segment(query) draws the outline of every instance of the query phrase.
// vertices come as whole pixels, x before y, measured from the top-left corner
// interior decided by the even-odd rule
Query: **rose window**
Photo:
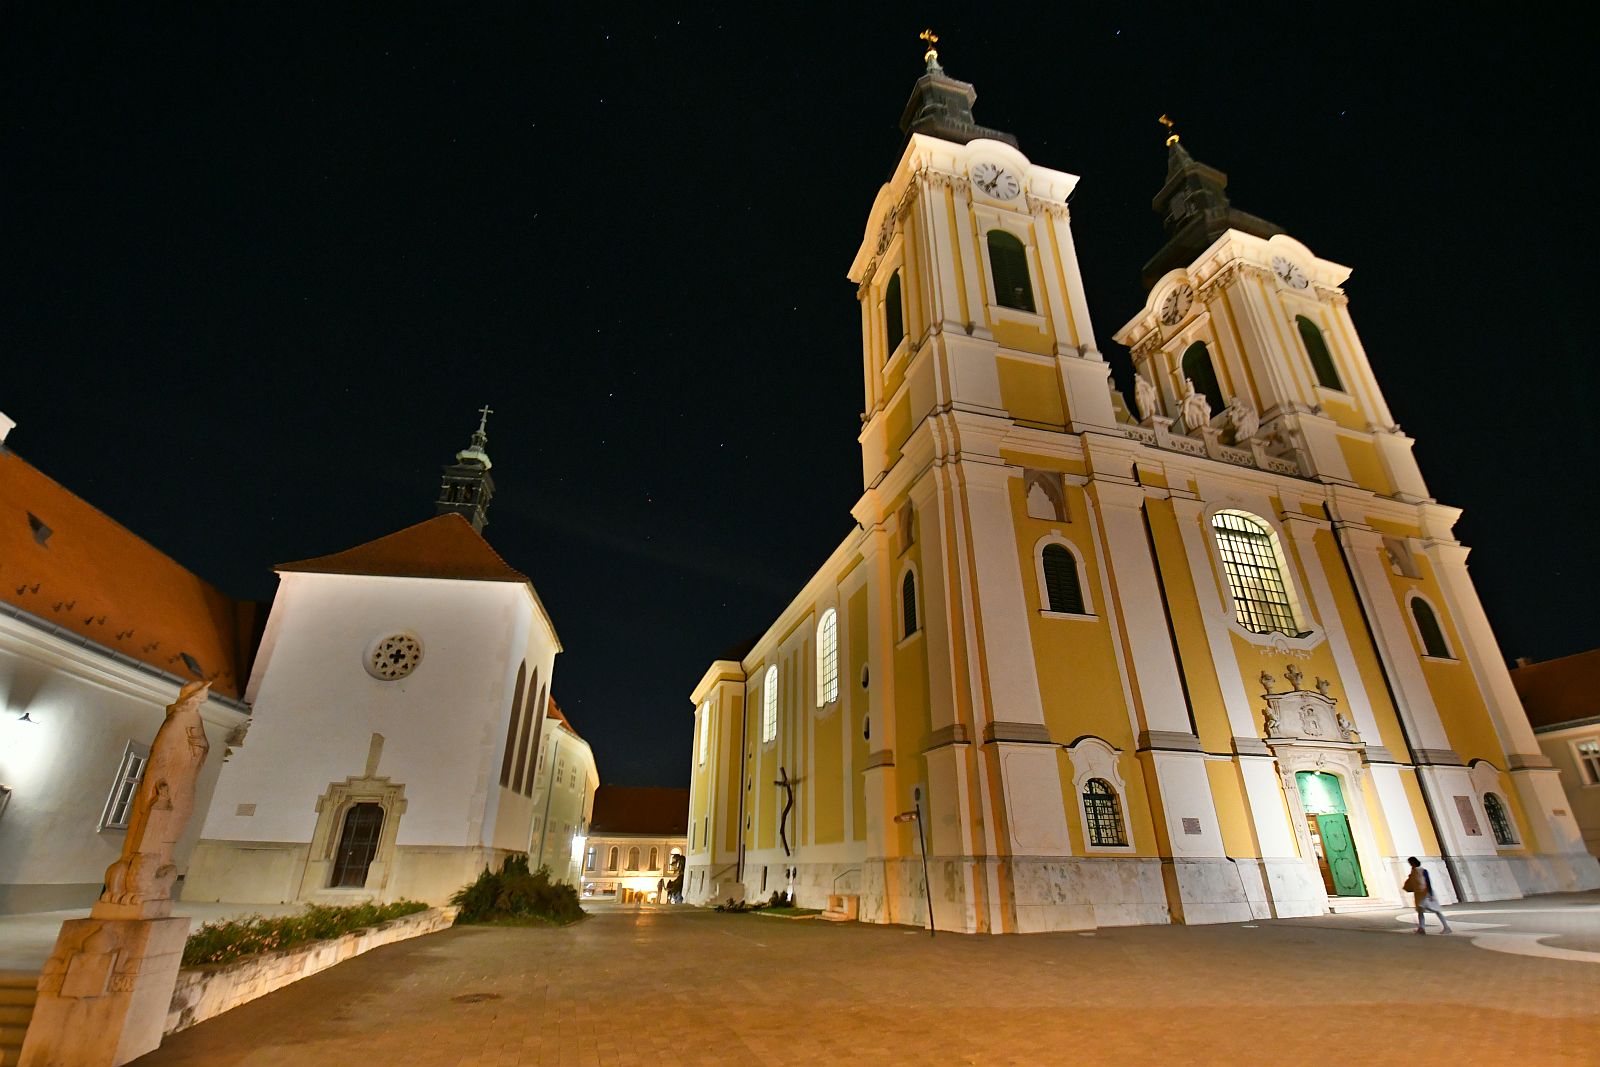
[[[373,676],[383,680],[397,680],[410,674],[421,660],[422,652],[420,640],[411,634],[395,634],[380,641],[375,645],[367,661],[367,669]]]

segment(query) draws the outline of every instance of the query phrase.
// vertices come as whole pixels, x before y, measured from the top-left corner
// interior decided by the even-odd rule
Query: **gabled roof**
[[[276,565],[276,571],[467,580],[502,581],[528,583],[528,578],[508,565],[462,515],[449,512],[347,550],[321,557]]]
[[[547,698],[547,718],[558,722],[576,737],[582,738],[553,697]]]
[[[1526,712],[1530,723],[1535,729],[1600,717],[1600,648],[1556,659],[1519,666],[1509,673]]]
[[[603,835],[608,833],[671,836],[687,836],[689,789],[603,785],[596,791],[590,827],[590,835]]]
[[[4,447],[0,445],[0,600],[81,638],[180,679],[211,679],[215,694],[236,698],[242,690],[253,646],[256,605],[232,599]]]

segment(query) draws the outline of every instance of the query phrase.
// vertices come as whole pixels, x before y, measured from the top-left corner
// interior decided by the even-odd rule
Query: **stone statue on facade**
[[[1259,676],[1258,681],[1263,687],[1266,694],[1271,696],[1276,679],[1270,672],[1263,670]]]
[[[1292,689],[1297,692],[1300,690],[1299,683],[1304,677],[1303,672],[1291,662],[1283,675],[1286,680],[1290,682]]]
[[[1236,445],[1242,445],[1255,437],[1260,427],[1259,416],[1252,406],[1240,395],[1234,395],[1225,409],[1233,429],[1233,440]]]
[[[1348,742],[1352,741],[1355,730],[1354,724],[1342,712],[1336,713],[1336,725],[1344,741]]]
[[[1182,394],[1179,409],[1185,432],[1191,435],[1196,434],[1204,427],[1209,425],[1212,414],[1210,404],[1204,395],[1197,391],[1191,379],[1184,377],[1182,387]]]
[[[107,869],[103,893],[94,913],[114,911],[117,917],[153,918],[171,914],[170,889],[176,874],[173,850],[187,827],[194,805],[197,780],[209,749],[199,711],[209,694],[210,682],[193,681],[183,686],[154,739],[133,806],[120,858]],[[126,913],[125,908],[137,908],[137,914]],[[101,905],[122,906],[111,910]]]
[[[1147,420],[1160,414],[1158,394],[1154,384],[1141,373],[1135,372],[1134,397],[1140,420]]]

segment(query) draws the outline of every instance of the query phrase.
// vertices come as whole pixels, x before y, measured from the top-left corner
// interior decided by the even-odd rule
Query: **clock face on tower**
[[[1306,274],[1300,267],[1284,257],[1278,256],[1272,260],[1272,268],[1277,276],[1283,281],[1296,288],[1303,289],[1309,285],[1309,280]]]
[[[983,162],[974,166],[971,171],[971,180],[979,190],[992,197],[1004,200],[1014,199],[1021,191],[1021,184],[1017,176],[1007,169],[994,163]]]
[[[1193,291],[1191,286],[1185,283],[1179,285],[1168,294],[1161,305],[1160,320],[1163,325],[1174,325],[1183,319],[1192,305],[1193,299]]]

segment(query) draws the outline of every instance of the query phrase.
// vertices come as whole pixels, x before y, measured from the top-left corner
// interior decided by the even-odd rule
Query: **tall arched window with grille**
[[[905,336],[904,323],[904,308],[901,279],[901,272],[897,269],[891,276],[885,287],[884,308],[886,328],[886,349],[885,358],[892,356]]]
[[[1483,795],[1483,803],[1497,846],[1513,846],[1518,843],[1509,814],[1504,803],[1498,795],[1492,792],[1488,792]]]
[[[1025,244],[1014,235],[1002,229],[993,229],[987,233],[987,245],[996,300],[999,306],[1032,313],[1035,309]]]
[[[838,698],[839,692],[838,669],[838,627],[836,609],[830,608],[823,613],[817,629],[817,707],[824,707]]]
[[[907,571],[902,581],[903,638],[909,638],[918,631],[917,610],[917,595],[915,572]]]
[[[618,870],[619,850],[617,846],[611,846],[608,851],[607,870],[614,871]]]
[[[1185,350],[1181,360],[1182,374],[1192,382],[1196,391],[1205,396],[1214,415],[1222,411],[1225,406],[1220,385],[1208,347],[1203,341],[1196,341]]]
[[[1436,615],[1431,606],[1419,596],[1413,596],[1411,600],[1411,610],[1423,648],[1423,654],[1429,657],[1445,659],[1453,658]]]
[[[634,871],[639,870],[640,850],[638,847],[630,847],[627,860],[627,870]]]
[[[1126,846],[1127,840],[1116,790],[1103,778],[1090,778],[1084,784],[1082,798],[1088,831],[1089,845],[1103,847]]]
[[[1237,620],[1247,630],[1257,633],[1279,632],[1297,637],[1301,631],[1296,621],[1285,579],[1280,567],[1274,536],[1267,525],[1254,517],[1232,512],[1220,512],[1212,518],[1213,529],[1224,566]]]
[[[1319,385],[1331,389],[1343,391],[1342,384],[1321,330],[1306,316],[1296,316],[1296,321],[1299,332]]]
[[[509,788],[512,784],[512,775],[516,757],[516,744],[524,702],[524,686],[526,678],[526,664],[525,660],[519,665],[513,695],[513,701],[509,719],[501,772],[499,779],[501,786]]]
[[[1076,558],[1068,549],[1059,544],[1049,544],[1042,549],[1041,556],[1049,611],[1068,614],[1085,614],[1085,606]]]
[[[659,865],[659,852],[657,847],[651,847],[649,855],[649,863],[646,869],[653,871],[658,869]]]
[[[774,665],[769,667],[764,677],[763,690],[762,743],[768,743],[774,741],[777,735],[778,715],[778,667]]]
[[[711,727],[711,712],[712,706],[709,700],[701,705],[698,745],[698,765],[704,765],[708,759],[709,741],[709,735]]]

